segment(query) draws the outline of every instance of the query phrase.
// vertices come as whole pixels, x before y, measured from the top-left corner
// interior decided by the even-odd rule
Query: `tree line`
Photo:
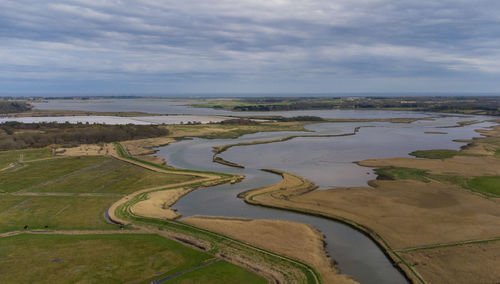
[[[31,105],[25,102],[17,101],[10,101],[0,100],[0,114],[17,113],[24,112],[28,111],[32,109]]]
[[[39,148],[51,145],[59,145],[69,147],[85,144],[107,143],[117,141],[159,137],[170,134],[167,128],[156,125],[132,125],[134,124],[120,125],[89,124],[77,123],[79,124],[62,123],[31,123],[7,122],[0,125],[0,150],[6,150],[30,148]]]

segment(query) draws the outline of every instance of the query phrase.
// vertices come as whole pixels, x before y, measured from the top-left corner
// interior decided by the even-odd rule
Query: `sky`
[[[53,1],[1,0],[0,5],[0,95],[25,94],[226,94],[325,94],[370,92],[385,93],[500,93],[500,1],[496,0],[308,0],[136,0],[75,0]]]

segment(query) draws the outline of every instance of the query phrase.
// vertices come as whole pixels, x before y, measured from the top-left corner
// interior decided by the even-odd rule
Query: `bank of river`
[[[245,165],[245,169],[232,168],[212,162],[212,147],[227,144],[272,139],[289,136],[290,132],[263,133],[249,134],[233,140],[214,140],[196,139],[183,141],[159,148],[158,155],[166,159],[168,164],[174,167],[235,173],[246,175],[245,181],[232,185],[223,185],[197,190],[180,199],[174,206],[183,216],[202,215],[252,218],[257,219],[278,219],[306,223],[319,229],[325,236],[327,253],[334,258],[340,271],[351,276],[362,283],[406,283],[406,279],[397,270],[374,242],[363,234],[341,223],[318,217],[281,210],[249,205],[236,197],[242,191],[278,182],[281,177],[258,170],[262,168],[275,168],[295,173],[308,178],[322,187],[366,185],[367,180],[374,178],[371,169],[358,166],[352,162],[373,157],[384,157],[407,156],[407,153],[417,149],[445,148],[457,149],[464,144],[453,142],[454,139],[468,139],[478,135],[473,130],[482,127],[488,127],[489,123],[446,129],[446,134],[435,135],[425,134],[425,131],[432,131],[444,126],[454,125],[463,118],[443,118],[435,121],[421,121],[408,124],[374,123],[327,123],[306,126],[318,134],[337,134],[351,132],[355,127],[362,126],[360,132],[354,136],[326,138],[297,138],[284,142],[231,148],[222,154],[222,158]]]

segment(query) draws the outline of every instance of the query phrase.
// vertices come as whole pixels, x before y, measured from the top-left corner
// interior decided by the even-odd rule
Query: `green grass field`
[[[481,177],[477,177],[470,179],[467,183],[472,189],[499,197],[500,197],[500,176],[483,176]]]
[[[442,159],[451,158],[455,156],[460,154],[460,151],[443,149],[440,149],[436,150],[421,150],[412,152],[409,154],[418,158],[437,159]]]
[[[11,163],[18,162],[21,155],[23,156],[23,161],[27,161],[32,160],[44,158],[52,156],[50,148],[42,148],[40,149],[30,149],[22,150],[4,151],[0,151],[0,170],[6,167]]]
[[[36,234],[26,234],[0,238],[0,283],[14,282],[19,283],[110,283],[139,282],[148,283],[155,279],[162,279],[200,265],[215,257],[156,235],[119,234],[119,226],[106,222],[105,212],[111,204],[126,194],[145,188],[172,184],[197,179],[192,176],[159,173],[112,158],[91,156],[60,158],[31,162],[25,161],[51,156],[49,149],[23,152],[23,162],[18,167],[0,172],[0,205],[0,233],[16,231],[32,230],[41,229],[50,231],[57,230],[70,231],[71,235],[53,234],[48,235]],[[220,261],[182,275],[184,283],[239,283],[264,283],[265,279],[240,267],[224,261]],[[3,152],[0,157],[6,165],[19,159],[20,151]],[[101,235],[97,230],[116,230],[117,234]],[[64,196],[42,196],[48,192],[64,194]],[[81,230],[97,232],[90,235],[81,235]],[[98,196],[84,196],[85,193],[103,194]],[[22,195],[10,195],[15,192]]]
[[[143,281],[161,275],[169,276],[204,262],[213,257],[209,255],[156,235],[132,235],[124,234],[102,235],[27,235],[0,238],[0,283],[102,283],[118,283]],[[231,267],[224,268],[228,271],[238,270],[239,268],[230,264]]]
[[[216,284],[220,283],[231,284],[249,283],[247,284],[267,283],[267,280],[245,269],[224,261],[220,261],[209,265],[187,273],[167,281],[164,283],[173,283],[184,284],[195,283]]]
[[[409,179],[416,180],[424,182],[429,182],[429,180],[425,177],[426,175],[426,171],[417,169],[401,168],[379,168],[374,170],[375,173],[382,179],[389,179],[393,180],[398,179]]]
[[[19,230],[23,230],[24,226],[28,225],[30,229],[45,229],[45,225],[51,230],[107,230],[118,229],[118,225],[109,224],[105,219],[104,214],[108,207],[120,197],[76,197],[46,196],[42,197],[20,196],[0,196],[0,232],[5,232]]]
[[[478,192],[488,196],[500,197],[500,176],[483,176],[470,178],[457,175],[441,175],[431,174],[424,170],[405,168],[379,168],[374,170],[379,179],[389,179],[393,180],[400,179],[407,179],[416,180],[424,182],[429,182],[432,180],[450,184],[458,185],[466,189]]]
[[[172,174],[159,173],[108,157],[90,157],[76,157],[39,161],[25,164],[25,166],[17,169],[0,172],[0,192],[15,192],[21,190],[32,192],[62,192],[85,193],[130,193],[144,188],[158,186],[192,180],[195,177]]]

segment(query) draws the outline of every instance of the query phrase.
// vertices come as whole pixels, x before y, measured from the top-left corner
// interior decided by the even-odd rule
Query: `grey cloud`
[[[500,72],[500,18],[496,11],[500,11],[500,2],[488,0],[475,1],[437,0],[410,1],[372,0],[303,1],[291,0],[268,1],[263,0],[217,1],[198,0],[180,1],[155,1],[151,0],[129,1],[82,0],[64,1],[7,1],[0,2],[0,74],[4,80],[2,85],[7,86],[9,80],[47,80],[56,85],[65,80],[102,80],[113,87],[124,80],[150,81],[155,86],[178,89],[187,84],[205,84],[204,80],[211,80],[210,86],[224,85],[236,89],[245,81],[268,86],[271,78],[279,78],[283,90],[287,89],[286,81],[303,82],[304,86],[313,85],[330,91],[330,83],[338,78],[367,79],[373,83],[377,77],[386,82],[404,77],[420,81],[424,78],[450,78],[457,80],[466,77],[488,79]]]

